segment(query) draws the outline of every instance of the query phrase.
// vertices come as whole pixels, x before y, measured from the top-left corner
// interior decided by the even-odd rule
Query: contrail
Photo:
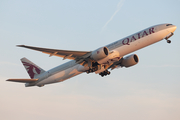
[[[103,31],[105,27],[110,23],[108,22],[111,22],[114,17],[119,11],[121,8],[123,4],[124,0],[122,0],[117,4],[117,8],[113,15],[111,17],[106,23],[103,27],[101,33]]]

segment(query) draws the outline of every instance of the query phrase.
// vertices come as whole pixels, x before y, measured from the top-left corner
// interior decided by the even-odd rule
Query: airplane
[[[93,51],[78,51],[64,50],[44,48],[24,45],[17,45],[18,47],[22,47],[42,52],[43,53],[49,54],[50,58],[51,56],[55,56],[62,57],[64,61],[66,59],[70,59],[72,60],[47,71],[43,70],[43,69],[27,59],[28,58],[22,58],[21,61],[24,66],[30,77],[30,79],[9,79],[6,81],[18,82],[25,83],[25,87],[36,86],[37,86],[41,87],[47,84],[58,83],[56,82],[61,82],[75,76],[85,72],[88,74],[94,72],[102,77],[110,74],[110,73],[109,69],[113,70],[113,69],[121,67],[125,67],[127,68],[136,65],[139,61],[138,55],[134,54],[128,55],[128,54],[162,40],[164,39],[168,42],[166,43],[172,43],[169,39],[174,33],[177,27],[175,25],[167,23],[168,24],[160,24],[150,27],[131,35],[124,38],[116,41],[108,45],[99,48]]]

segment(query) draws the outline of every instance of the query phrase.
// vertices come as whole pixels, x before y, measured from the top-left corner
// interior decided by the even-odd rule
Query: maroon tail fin
[[[22,58],[21,61],[23,64],[31,79],[37,78],[39,74],[46,72],[41,68],[33,63],[27,59],[26,58]]]

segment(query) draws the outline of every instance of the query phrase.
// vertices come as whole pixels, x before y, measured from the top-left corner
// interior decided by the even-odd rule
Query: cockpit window
[[[169,26],[173,24],[168,24],[165,26]]]

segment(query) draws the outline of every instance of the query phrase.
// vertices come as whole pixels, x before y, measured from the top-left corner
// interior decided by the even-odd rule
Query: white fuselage
[[[161,24],[159,25],[153,26],[136,33],[107,45],[105,46],[108,48],[110,52],[113,51],[114,51],[118,52],[119,58],[119,59],[128,54],[135,51],[152,44],[162,40],[169,34],[174,32],[176,28],[177,27],[173,25],[167,26],[167,24]],[[39,76],[38,77],[39,80],[34,83],[33,84],[33,85],[42,86],[46,84],[54,83],[63,81],[77,75],[81,73],[83,73],[84,72],[79,69],[85,66],[78,65],[75,60],[73,60],[54,68],[50,70],[45,72]],[[107,55],[107,58],[104,58],[103,63],[105,60],[105,64],[108,59],[109,59]],[[29,83],[26,84],[29,85]]]

